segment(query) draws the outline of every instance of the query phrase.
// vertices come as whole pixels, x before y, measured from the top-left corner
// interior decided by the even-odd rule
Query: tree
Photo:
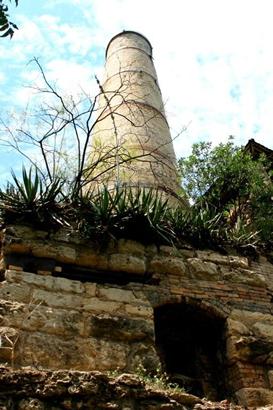
[[[5,1],[3,4],[3,0],[0,0],[0,32],[4,32],[3,33],[0,37],[5,37],[10,36],[11,39],[12,37],[15,29],[19,29],[18,28],[15,23],[11,22],[9,18],[8,10],[8,6]],[[19,0],[14,0],[15,5],[18,6],[18,4]]]
[[[1,118],[0,140],[2,145],[16,150],[36,168],[45,181],[48,180],[52,183],[57,177],[62,179],[71,198],[75,198],[84,190],[86,191],[96,180],[101,187],[111,178],[116,186],[121,186],[120,172],[121,168],[129,175],[135,163],[141,162],[142,167],[150,167],[151,172],[155,172],[156,166],[161,165],[166,169],[170,166],[167,158],[158,155],[158,151],[170,142],[157,144],[148,150],[142,146],[142,135],[138,137],[138,128],[145,129],[145,143],[149,142],[151,125],[157,114],[152,111],[150,115],[142,114],[143,107],[130,99],[128,115],[122,114],[119,109],[122,104],[126,105],[128,97],[131,96],[132,79],[121,80],[117,89],[105,91],[97,78],[98,92],[93,98],[83,91],[75,96],[67,96],[60,92],[55,84],[49,81],[39,61],[34,59],[42,78],[41,85],[32,87],[36,95],[34,106],[22,115],[20,121],[9,114],[6,119]],[[134,129],[134,134],[140,148],[133,150],[124,143],[125,134],[118,138],[116,122],[121,118]],[[101,143],[93,134],[96,127],[100,128],[98,134],[106,129],[110,138]],[[168,189],[161,182],[160,190]]]
[[[210,142],[201,142],[193,145],[191,155],[187,158],[180,158],[179,167],[182,180],[182,185],[191,203],[201,207],[205,204],[214,214],[221,213],[222,217],[220,223],[224,223],[230,227],[247,227],[253,232],[257,231],[263,241],[273,240],[273,186],[271,178],[273,173],[271,165],[263,155],[254,160],[251,155],[242,147],[235,146],[231,136],[226,144],[221,143],[214,148]]]

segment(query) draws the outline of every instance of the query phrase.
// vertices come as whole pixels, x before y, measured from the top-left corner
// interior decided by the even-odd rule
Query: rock
[[[177,401],[178,403],[193,407],[195,404],[203,402],[201,401],[203,400],[198,397],[188,393],[181,391],[177,391],[175,392],[169,392],[169,397],[170,397]]]
[[[182,276],[185,276],[186,270],[185,263],[184,263],[182,258],[169,256],[171,257],[165,257],[155,256],[157,257],[153,258],[150,264],[149,268],[149,272],[154,273],[167,274],[165,275],[170,274]]]
[[[122,254],[127,254],[137,256],[144,257],[145,253],[145,247],[139,242],[134,241],[132,240],[124,239],[120,239],[118,242],[118,252]]]
[[[197,251],[197,256],[199,259],[215,263],[221,265],[229,265],[229,257],[227,256],[212,252],[206,251]]]
[[[118,271],[130,273],[135,274],[139,274],[143,275],[146,271],[146,267],[144,259],[134,256],[123,254],[113,254],[110,256],[109,263],[109,269],[113,271]]]
[[[49,276],[40,275],[32,273],[24,272],[19,272],[8,270],[5,275],[7,281],[13,283],[11,282],[20,283],[26,283],[32,286],[42,288],[49,291],[72,293],[80,294],[84,292],[85,289],[83,284],[79,281],[72,280],[68,279]]]
[[[135,316],[143,317],[146,318],[153,319],[153,311],[152,307],[144,306],[143,306],[139,304],[135,305],[127,304],[125,306],[125,312],[130,315]]]
[[[272,324],[257,322],[253,325],[253,330],[257,333],[263,338],[264,338],[269,341],[273,344],[273,322]]]
[[[96,297],[91,297],[93,298],[86,298],[81,300],[81,306],[83,310],[91,312],[101,312],[114,313],[121,310],[122,304],[122,303],[115,302],[111,301],[104,301]]]
[[[121,384],[133,387],[138,387],[143,385],[143,383],[138,376],[130,373],[124,373],[119,376],[115,378],[115,382],[119,384]]]
[[[246,257],[238,256],[231,256],[233,255],[229,256],[229,262],[232,267],[238,267],[246,269],[249,267],[249,262],[247,258]]]
[[[229,335],[250,335],[251,331],[241,322],[228,318],[227,321],[227,330]]]
[[[23,283],[19,284],[13,283],[4,282],[0,283],[0,299],[8,300],[25,303],[29,303],[31,298],[31,291],[30,287]]]
[[[243,388],[236,392],[236,396],[239,401],[240,404],[249,408],[253,407],[254,410],[260,406],[272,405],[273,401],[273,391],[269,390],[270,389],[258,388]]]
[[[220,275],[219,276],[218,268],[216,264],[211,262],[206,262],[201,260],[197,258],[187,258],[187,263],[189,266],[191,274],[191,278],[201,280],[209,280],[207,281],[215,280],[219,279]]]
[[[92,315],[90,322],[90,335],[97,338],[101,338],[116,341],[121,341],[125,342],[128,341],[132,342],[139,341],[148,341],[153,342],[154,338],[154,328],[152,320],[150,323],[145,320],[141,319],[132,319],[119,316],[115,316],[104,314],[99,315]]]
[[[134,303],[137,302],[137,298],[135,297],[133,292],[130,290],[123,289],[117,288],[107,288],[102,287],[98,288],[98,295],[104,299],[120,302]]]
[[[39,400],[35,398],[27,398],[29,399],[24,399],[20,401],[18,406],[18,410],[44,410],[45,408],[44,404]]]
[[[94,251],[94,249],[81,247],[77,252],[76,261],[76,265],[87,267],[97,268],[100,270],[107,270],[108,268],[108,253],[102,254]]]
[[[246,284],[244,285],[255,286],[264,288],[267,286],[265,278],[263,275],[255,273],[254,271],[246,270],[241,270],[235,269],[237,270],[232,270],[223,274],[223,279],[230,282],[241,283]]]

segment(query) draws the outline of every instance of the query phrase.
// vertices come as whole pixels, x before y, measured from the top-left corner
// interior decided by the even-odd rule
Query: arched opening
[[[163,369],[169,376],[170,380],[186,388],[187,392],[200,396],[205,396],[211,400],[220,400],[227,397],[227,393],[225,383],[225,319],[216,316],[196,306],[182,303],[184,304],[168,304],[155,308],[154,316],[155,318],[155,326],[156,344],[161,361]]]

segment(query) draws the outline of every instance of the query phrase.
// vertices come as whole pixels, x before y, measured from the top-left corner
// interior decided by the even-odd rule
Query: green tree
[[[7,2],[3,2],[3,0],[0,0],[0,32],[3,32],[0,36],[1,37],[5,37],[10,36],[11,39],[12,37],[15,29],[19,29],[18,28],[14,23],[10,21],[8,11],[8,6]],[[17,6],[19,0],[14,0],[15,5]],[[11,3],[11,0],[8,1]]]
[[[191,154],[186,158],[179,159],[179,167],[182,180],[182,186],[192,204],[200,207],[207,206],[213,214],[222,214],[222,223],[231,228],[238,227],[246,227],[253,232],[257,231],[261,240],[266,241],[273,239],[273,201],[272,166],[263,155],[254,160],[248,152],[242,147],[235,146],[231,136],[226,144],[222,143],[214,147],[211,142],[201,142],[193,145]]]

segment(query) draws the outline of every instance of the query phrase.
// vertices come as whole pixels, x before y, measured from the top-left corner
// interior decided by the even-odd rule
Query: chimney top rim
[[[105,58],[107,58],[107,55],[109,47],[112,42],[113,41],[120,36],[124,35],[125,34],[134,34],[139,36],[143,38],[148,44],[151,50],[151,55],[152,53],[152,49],[153,49],[151,44],[149,40],[144,35],[139,32],[131,30],[122,30],[124,31],[120,32],[112,37],[108,43],[107,48],[106,46]]]

